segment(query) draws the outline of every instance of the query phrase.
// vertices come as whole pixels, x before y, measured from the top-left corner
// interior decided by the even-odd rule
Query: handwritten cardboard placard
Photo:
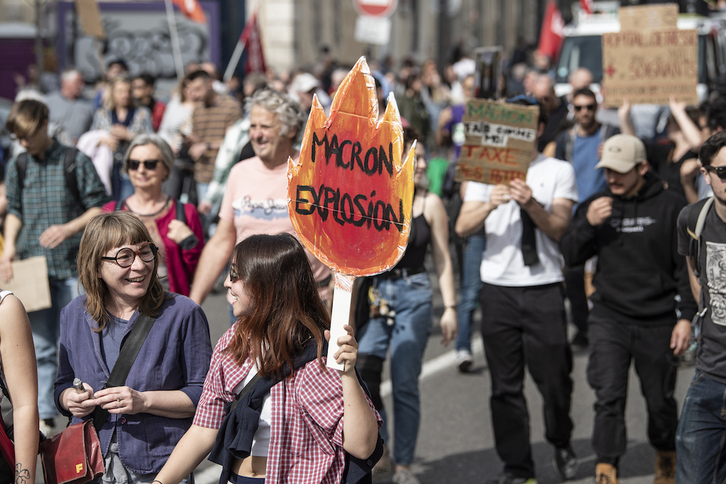
[[[415,143],[403,162],[403,128],[395,99],[391,93],[383,119],[378,120],[378,105],[374,80],[363,56],[344,79],[334,98],[328,118],[316,96],[304,133],[299,160],[295,162],[290,158],[288,162],[288,209],[292,223],[303,245],[321,261],[334,271],[335,283],[330,340],[327,366],[340,369],[331,356],[337,349],[336,339],[345,333],[342,328],[348,321],[354,277],[375,275],[390,269],[399,261],[405,251],[410,230],[414,187]]]
[[[536,149],[536,135],[538,126],[539,108],[535,106],[524,106],[481,99],[467,99],[463,122],[466,139],[461,150],[457,167],[457,181],[468,180],[489,184],[507,183],[517,177],[525,181],[527,171]]]
[[[2,283],[2,289],[12,291],[17,298],[22,302],[27,312],[51,308],[51,299],[48,276],[46,256],[37,256],[26,259],[12,262],[13,278],[6,283]]]
[[[99,39],[104,39],[106,36],[101,17],[99,8],[96,0],[75,0],[76,11],[81,23],[81,28],[84,34]]]
[[[676,100],[697,105],[698,63],[698,40],[696,30],[679,30],[674,23],[677,18],[677,5],[669,5],[629,7],[620,9],[621,21],[621,32],[602,34],[603,67],[603,83],[606,107],[619,107],[626,97],[631,104],[645,103],[667,105],[672,94]],[[673,12],[675,6],[675,21]]]
[[[620,25],[620,31],[631,31],[676,29],[679,11],[679,6],[673,2],[668,4],[652,5],[642,5],[623,7],[619,8],[618,12]]]

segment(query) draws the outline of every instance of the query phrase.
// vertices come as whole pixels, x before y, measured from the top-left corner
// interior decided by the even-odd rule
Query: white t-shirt
[[[546,235],[539,229],[535,230],[538,255],[540,262],[532,266],[525,266],[521,251],[521,242],[522,228],[519,205],[511,199],[509,202],[501,205],[491,212],[485,221],[486,238],[487,242],[481,265],[481,278],[483,282],[494,285],[515,287],[534,286],[559,282],[563,280],[562,268],[563,260],[557,242]],[[553,199],[562,198],[578,202],[578,195],[574,170],[570,163],[545,156],[541,154],[531,163],[527,173],[526,182],[533,192],[533,198],[550,212]],[[467,186],[465,201],[473,201],[488,202],[493,185],[470,182]]]

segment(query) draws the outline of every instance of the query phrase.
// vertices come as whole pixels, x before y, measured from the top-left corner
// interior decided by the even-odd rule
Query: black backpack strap
[[[109,378],[104,388],[123,386],[134,362],[155,320],[156,319],[141,313],[136,322],[123,343],[116,362],[112,370]],[[98,405],[93,413],[94,426],[97,432],[102,428],[109,416],[109,412]]]
[[[126,201],[126,198],[120,200],[118,200],[115,205],[114,210],[115,211],[121,211]]]
[[[28,156],[27,151],[19,154],[16,158],[17,179],[18,189],[19,193],[21,193],[24,187],[24,183],[25,175],[27,168],[27,164]]]
[[[66,185],[76,201],[81,205],[83,205],[79,191],[76,173],[76,155],[78,151],[76,147],[67,147],[65,152],[64,161],[64,172],[66,183]]]
[[[188,225],[187,222],[184,208],[184,204],[179,201],[179,200],[175,198],[174,200],[175,204],[176,214],[176,219]]]
[[[261,377],[258,372],[243,388],[231,404],[229,409],[227,413],[232,413],[239,403],[239,402],[254,386]]]

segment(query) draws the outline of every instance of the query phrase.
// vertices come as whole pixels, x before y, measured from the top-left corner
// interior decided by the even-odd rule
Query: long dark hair
[[[231,262],[237,272],[254,307],[251,315],[238,319],[235,333],[227,349],[240,366],[249,355],[262,364],[258,371],[261,376],[280,376],[285,364],[292,370],[295,357],[301,353],[306,343],[313,337],[318,343],[318,361],[323,369],[322,352],[325,331],[330,325],[330,317],[318,293],[316,283],[304,249],[298,240],[290,234],[285,233],[277,235],[253,235],[240,242],[233,251]]]

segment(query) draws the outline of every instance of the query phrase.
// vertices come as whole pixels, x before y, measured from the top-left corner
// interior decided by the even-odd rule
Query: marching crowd
[[[668,107],[623,104],[618,110],[602,108],[604,92],[591,91],[592,74],[584,68],[570,72],[570,94],[558,97],[547,69],[516,61],[508,71],[498,96],[515,105],[540,106],[536,147],[526,177],[501,186],[454,180],[456,162],[465,139],[463,121],[466,99],[474,95],[474,60],[462,56],[440,73],[435,63],[404,61],[397,73],[385,62],[371,64],[381,116],[392,91],[403,119],[405,151],[417,140],[411,236],[403,258],[391,271],[357,282],[353,320],[334,358],[345,367],[339,372],[325,369],[332,284],[331,271],[298,243],[287,209],[287,160],[296,158],[314,94],[326,109],[348,70],[327,56],[314,69],[275,75],[249,74],[239,84],[221,83],[212,63],[191,64],[166,103],[155,97],[154,79],[146,74],[131,76],[123,59],[109,63],[105,80],[87,100],[82,73],[71,68],[60,75],[60,90],[49,94],[32,89],[20,91],[5,124],[14,142],[5,152],[0,204],[4,224],[0,285],[13,277],[13,262],[40,255],[46,257],[52,307],[27,313],[10,291],[0,292],[0,355],[3,389],[13,404],[15,452],[0,459],[2,482],[33,483],[39,440],[61,430],[59,414],[75,423],[94,418],[106,470],[94,483],[193,483],[193,471],[206,455],[223,467],[220,482],[365,482],[390,478],[397,484],[419,483],[412,470],[421,414],[418,379],[433,320],[432,288],[427,267],[430,253],[444,306],[440,322],[443,344],[455,342],[458,371],[467,372],[472,364],[471,341],[475,309],[481,307],[481,331],[491,383],[490,406],[496,451],[504,466],[492,484],[536,484],[523,382],[527,368],[542,396],[546,439],[554,448],[554,466],[563,480],[575,478],[579,463],[571,445],[572,348],[589,349],[587,379],[596,396],[592,440],[597,484],[617,484],[619,461],[626,451],[625,411],[629,368],[633,361],[648,411],[648,437],[656,452],[654,484],[726,481],[723,404],[726,387],[726,150],[726,100],[715,97],[694,108],[672,99]],[[226,288],[231,327],[213,348],[201,303],[220,282]],[[696,372],[680,413],[673,395],[681,357],[695,352]],[[385,359],[390,358],[393,407],[385,410],[380,392]],[[576,331],[569,340],[565,300]]]

